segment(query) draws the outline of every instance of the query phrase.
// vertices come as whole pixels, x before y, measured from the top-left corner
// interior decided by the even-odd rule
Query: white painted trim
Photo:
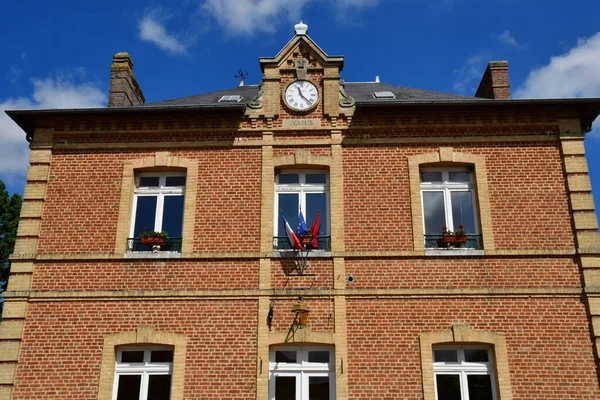
[[[433,347],[432,358],[434,378],[434,388],[436,400],[438,400],[437,375],[459,375],[461,388],[461,400],[478,400],[476,399],[470,399],[468,391],[468,382],[467,380],[469,375],[486,375],[490,376],[492,395],[492,399],[497,400],[497,395],[496,382],[494,366],[493,351],[489,346],[467,345],[465,346],[439,345]],[[488,362],[466,362],[464,351],[473,349],[482,350],[486,350],[488,355]],[[457,350],[458,362],[435,362],[435,350]]]
[[[275,400],[275,377],[279,376],[284,377],[296,377],[296,400],[308,400],[309,388],[309,377],[329,377],[329,399],[336,399],[335,380],[335,352],[333,346],[297,346],[293,347],[282,345],[284,346],[271,346],[269,354],[269,400]],[[296,363],[275,363],[275,351],[295,351],[297,355]],[[329,354],[329,362],[325,363],[312,363],[308,362],[308,355],[310,351],[327,351]]]

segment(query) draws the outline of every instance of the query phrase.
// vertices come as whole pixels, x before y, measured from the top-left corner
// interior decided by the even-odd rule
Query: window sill
[[[124,258],[131,259],[154,259],[171,258],[175,259],[176,258],[181,258],[181,253],[172,251],[159,251],[155,252],[128,252],[124,254]]]
[[[296,258],[297,254],[295,250],[273,250],[273,258]],[[331,251],[321,250],[311,250],[308,254],[308,258],[328,258],[332,257]]]
[[[425,255],[428,256],[484,256],[486,251],[482,250],[478,250],[467,248],[462,249],[425,249]]]

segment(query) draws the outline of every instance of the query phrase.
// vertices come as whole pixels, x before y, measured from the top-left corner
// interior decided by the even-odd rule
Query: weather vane
[[[243,72],[243,70],[238,68],[237,75],[235,75],[235,78],[239,78],[240,80],[239,87],[244,86],[244,81],[247,77],[248,76],[248,72]]]

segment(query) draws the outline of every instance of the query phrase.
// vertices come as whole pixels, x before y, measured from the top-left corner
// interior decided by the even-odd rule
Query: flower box
[[[466,243],[467,241],[467,235],[465,234],[444,234],[442,238],[444,244],[455,245],[461,245]]]
[[[166,238],[158,236],[148,236],[144,237],[141,237],[141,243],[144,245],[154,246],[159,245],[164,245],[166,240]]]

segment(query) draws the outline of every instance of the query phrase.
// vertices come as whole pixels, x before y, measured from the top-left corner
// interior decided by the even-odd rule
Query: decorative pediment
[[[344,56],[328,56],[307,34],[307,26],[301,23],[295,26],[296,34],[275,57],[264,57],[259,59],[262,72],[269,68],[283,68],[300,69],[320,66],[323,67],[332,67],[337,66],[340,72],[343,68],[344,62]],[[305,62],[307,64],[301,65]]]

